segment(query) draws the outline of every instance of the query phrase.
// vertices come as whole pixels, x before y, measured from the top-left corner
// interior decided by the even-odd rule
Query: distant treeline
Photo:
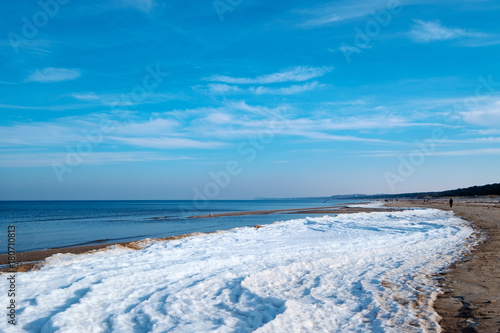
[[[500,183],[496,183],[480,186],[474,186],[466,188],[463,188],[438,192],[424,192],[414,193],[392,194],[363,195],[355,195],[350,198],[363,199],[393,198],[424,198],[431,197],[436,198],[445,197],[468,196],[500,195]],[[346,195],[341,197],[346,198]],[[331,197],[336,198],[337,196]]]
[[[500,195],[500,182],[495,184],[490,184],[482,186],[474,186],[466,188],[459,189],[440,192],[437,192],[437,197],[452,196],[473,196],[496,195]]]

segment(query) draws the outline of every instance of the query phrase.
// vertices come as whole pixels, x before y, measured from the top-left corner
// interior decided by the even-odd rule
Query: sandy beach
[[[444,332],[483,332],[487,333],[500,332],[500,250],[500,205],[497,199],[488,200],[487,198],[482,199],[454,198],[454,203],[451,209],[447,200],[420,200],[390,201],[387,206],[396,207],[426,207],[452,211],[458,216],[471,222],[484,238],[463,260],[451,266],[448,272],[442,274],[443,293],[439,296],[434,305],[435,309],[442,318],[440,324]]]
[[[286,210],[277,210],[230,213],[196,216],[190,218],[208,218],[220,216],[254,215],[276,213],[291,214],[295,213],[304,214],[343,214],[350,213],[399,210],[404,207],[421,207],[451,210],[458,216],[470,221],[484,239],[467,255],[465,259],[450,266],[448,271],[438,275],[443,292],[438,297],[434,304],[434,308],[442,319],[440,324],[444,332],[500,332],[500,254],[498,250],[500,242],[500,205],[497,201],[462,199],[455,199],[454,207],[450,208],[447,200],[434,200],[423,202],[423,200],[409,200],[391,201],[386,204],[391,208],[353,208],[348,206]],[[27,252],[17,254],[17,261],[24,263],[18,267],[16,271],[24,271],[32,269],[41,263],[46,258],[57,253],[82,253],[101,250],[113,245],[119,245],[134,249],[140,248],[143,241],[109,244],[102,244]],[[188,237],[193,234],[162,238],[154,240],[170,240]],[[0,255],[0,264],[7,264],[7,259],[6,255]]]

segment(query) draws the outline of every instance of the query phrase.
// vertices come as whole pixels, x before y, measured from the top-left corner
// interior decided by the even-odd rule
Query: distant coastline
[[[416,192],[410,193],[388,194],[378,194],[368,195],[364,194],[348,195],[335,195],[330,198],[335,199],[355,199],[362,200],[385,199],[417,199],[432,198],[455,197],[475,197],[496,196],[500,196],[500,183],[496,183],[479,186],[474,186],[463,188],[434,192]]]

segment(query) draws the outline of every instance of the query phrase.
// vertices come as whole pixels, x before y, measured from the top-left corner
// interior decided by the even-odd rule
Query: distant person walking
[[[451,209],[453,206],[453,199],[450,198],[449,203]]]

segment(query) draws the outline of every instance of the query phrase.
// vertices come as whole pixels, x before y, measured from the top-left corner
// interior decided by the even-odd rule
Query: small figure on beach
[[[449,201],[450,209],[453,205],[453,200],[451,197]]]

